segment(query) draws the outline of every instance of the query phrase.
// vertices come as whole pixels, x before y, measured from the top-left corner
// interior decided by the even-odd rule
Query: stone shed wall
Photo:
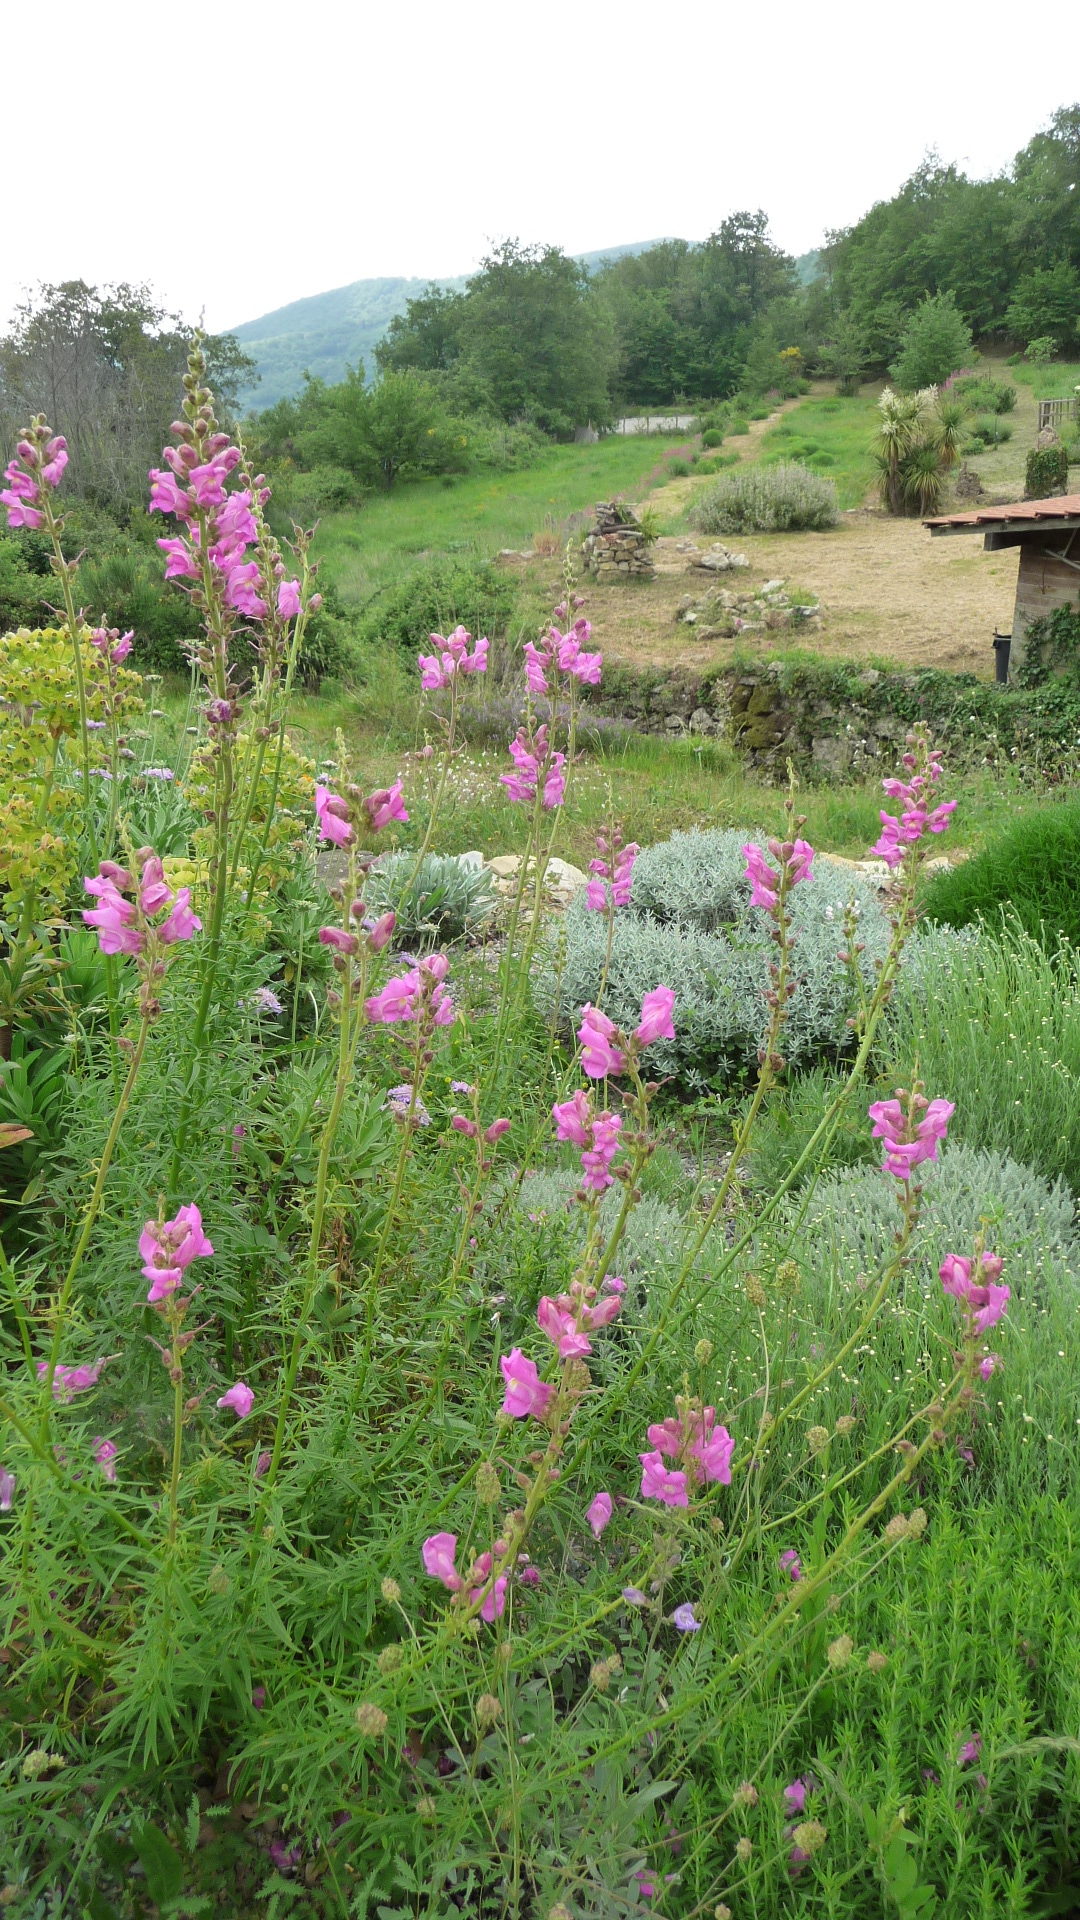
[[[1080,572],[1077,565],[1069,565],[1058,556],[1068,543],[1069,534],[1060,532],[1047,537],[1047,545],[1035,539],[1025,540],[1021,545],[1012,634],[1011,665],[1015,665],[1023,656],[1024,637],[1029,624],[1054,612],[1058,607],[1067,605],[1075,609],[1080,603]],[[1080,537],[1076,537],[1068,559],[1080,563]]]

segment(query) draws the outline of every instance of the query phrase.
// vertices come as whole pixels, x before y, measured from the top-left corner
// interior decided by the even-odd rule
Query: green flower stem
[[[173,1383],[173,1438],[168,1500],[168,1542],[170,1549],[174,1546],[177,1532],[179,1504],[179,1488],[181,1468],[184,1419],[184,1379],[181,1353],[176,1343],[178,1327],[174,1319],[173,1332],[174,1342],[170,1369]]]
[[[81,729],[80,748],[82,764],[82,778],[84,817],[90,820],[90,793],[88,731],[87,727],[88,713],[84,668],[81,652],[81,626],[71,584],[74,567],[65,560],[60,539],[62,523],[54,513],[50,489],[44,483],[39,490],[39,503],[52,548],[52,567],[60,583],[67,629],[72,646]]]
[[[427,826],[417,854],[414,866],[400,896],[404,901],[418,876],[424,860],[429,850],[437,823],[440,816],[454,751],[460,700],[459,685],[459,675],[455,672],[450,681],[451,702],[447,736],[439,776],[429,814]]]
[[[57,1299],[54,1330],[43,1384],[47,1422],[52,1400],[52,1387],[63,1334],[66,1314],[75,1278],[88,1246],[99,1211],[110,1165],[143,1060],[150,1027],[150,1016],[144,1013],[124,1084],[119,1097],[102,1153],[93,1189],[84,1217],[81,1231]]]

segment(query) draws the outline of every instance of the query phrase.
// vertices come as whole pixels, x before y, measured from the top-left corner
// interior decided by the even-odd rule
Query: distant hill
[[[296,301],[271,312],[228,329],[256,361],[261,378],[258,384],[240,394],[241,406],[262,409],[299,390],[305,370],[330,382],[342,379],[347,365],[363,361],[369,374],[373,371],[372,351],[394,317],[431,282],[426,280],[400,277],[362,280]],[[647,250],[658,243],[657,239],[604,249],[578,256],[590,270],[606,262]],[[461,290],[465,284],[465,276],[437,282],[448,290]]]

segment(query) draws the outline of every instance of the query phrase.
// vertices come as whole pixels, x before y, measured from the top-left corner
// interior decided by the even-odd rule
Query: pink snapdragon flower
[[[121,636],[117,630],[99,628],[92,631],[90,635],[90,644],[106,659],[117,665],[121,664],[133,651],[134,637],[133,629],[128,631]]]
[[[135,904],[124,897],[113,883],[103,881],[100,875],[84,878],[85,890],[98,899],[98,905],[81,913],[84,923],[97,931],[101,952],[107,955],[140,954],[146,945],[146,930],[136,924],[137,914]]]
[[[724,1426],[717,1427],[715,1409],[690,1400],[676,1399],[677,1416],[648,1426],[647,1436],[652,1451],[638,1455],[644,1469],[641,1489],[643,1497],[657,1499],[669,1505],[688,1506],[690,1490],[709,1482],[730,1485],[734,1439]],[[681,1465],[675,1470],[664,1468],[664,1459],[676,1459]]]
[[[326,926],[319,929],[318,938],[320,943],[346,955],[355,955],[359,950],[359,940],[356,935],[336,927]]]
[[[140,875],[138,884],[128,871],[109,860],[102,861],[98,875],[84,877],[84,889],[99,903],[94,908],[82,910],[83,922],[97,930],[101,951],[106,954],[142,954],[154,940],[165,946],[191,939],[203,924],[190,908],[190,889],[182,888],[175,895],[165,879],[161,860],[148,848],[140,853]],[[168,914],[155,925],[152,919],[168,907]]]
[[[238,1381],[216,1401],[217,1408],[233,1410],[241,1421],[251,1413],[255,1397],[253,1390],[242,1381]]]
[[[345,800],[322,785],[315,785],[315,809],[320,837],[338,846],[349,845],[355,836],[348,817],[348,806]]]
[[[438,1580],[452,1592],[462,1591],[464,1583],[456,1568],[457,1537],[449,1532],[439,1532],[429,1537],[424,1541],[421,1552],[424,1568],[430,1577]]]
[[[783,1796],[787,1813],[792,1816],[802,1815],[806,1809],[806,1793],[815,1791],[816,1783],[810,1776],[800,1776],[783,1789]]]
[[[909,1096],[907,1110],[902,1106],[900,1097],[872,1103],[867,1111],[873,1122],[872,1136],[884,1141],[883,1169],[899,1179],[908,1180],[917,1165],[937,1159],[938,1145],[946,1140],[949,1121],[955,1111],[955,1104],[942,1099],[928,1101],[916,1091]]]
[[[449,962],[445,955],[434,954],[423,957],[407,974],[390,978],[378,993],[364,1001],[367,1018],[374,1024],[389,1024],[417,1020],[439,1027],[451,1024],[456,1016],[454,1006],[444,982],[449,969]]]
[[[795,1549],[789,1548],[779,1555],[779,1567],[789,1575],[792,1582],[797,1582],[803,1578],[803,1572],[800,1558]]]
[[[535,1363],[518,1348],[514,1348],[508,1356],[501,1357],[500,1364],[506,1387],[502,1411],[514,1418],[534,1417],[540,1419],[544,1417],[555,1392],[553,1384],[541,1382]]]
[[[1011,1288],[996,1284],[1004,1266],[1001,1257],[985,1251],[977,1260],[949,1253],[938,1270],[945,1291],[962,1302],[970,1319],[972,1332],[981,1336],[997,1325],[1004,1316],[1011,1294]],[[987,1356],[995,1364],[998,1356]]]
[[[51,1390],[54,1398],[62,1402],[70,1401],[78,1393],[89,1390],[96,1385],[101,1373],[107,1362],[104,1357],[89,1366],[68,1367],[58,1364],[54,1370]],[[48,1361],[38,1361],[37,1366],[38,1377],[45,1380],[49,1371]]]
[[[975,1734],[971,1739],[962,1744],[957,1754],[956,1763],[960,1768],[975,1763],[981,1758],[982,1742],[981,1734]]]
[[[696,1619],[692,1603],[682,1603],[674,1609],[672,1616],[672,1624],[681,1632],[695,1632],[701,1629],[702,1623]]]
[[[5,1468],[0,1465],[0,1511],[11,1511],[12,1504],[16,1483],[15,1477]]]
[[[580,1089],[566,1101],[553,1103],[552,1112],[556,1125],[556,1136],[558,1140],[585,1147],[591,1144],[591,1097],[585,1089]]]
[[[156,930],[159,938],[166,945],[189,940],[202,928],[202,922],[193,912],[190,905],[190,888],[184,887],[177,891],[171,910]]]
[[[116,1462],[117,1446],[112,1440],[98,1436],[93,1440],[93,1458],[99,1467],[106,1481],[114,1483],[116,1479]]]
[[[554,1345],[561,1358],[585,1357],[593,1350],[588,1335],[612,1323],[621,1310],[621,1297],[617,1292],[598,1299],[596,1286],[575,1278],[567,1291],[556,1297],[542,1296],[537,1309],[537,1323],[540,1329]]]
[[[647,992],[643,997],[640,1022],[633,1036],[643,1048],[660,1039],[675,1040],[675,1034],[672,1016],[676,997],[673,989],[661,985]]]
[[[147,1298],[149,1304],[157,1304],[177,1290],[182,1283],[184,1272],[194,1259],[212,1256],[214,1249],[203,1231],[200,1210],[195,1204],[181,1206],[172,1221],[147,1221],[137,1244],[144,1263],[141,1273],[152,1282]]]
[[[561,633],[554,626],[549,631],[549,658],[553,657],[559,672],[580,684],[599,685],[601,680],[602,656],[599,652],[588,652],[584,650],[592,634],[591,623],[580,617],[569,632]]]
[[[282,619],[294,618],[299,615],[301,609],[300,586],[299,581],[283,579],[279,581],[277,592],[277,610]]]
[[[403,783],[399,778],[390,788],[380,789],[365,797],[362,804],[372,831],[380,832],[393,820],[404,823],[409,820],[409,815],[403,804]]]
[[[68,460],[66,439],[62,436],[45,437],[40,420],[29,431],[34,437],[22,437],[17,444],[17,455],[3,472],[9,486],[0,493],[0,502],[6,510],[9,529],[16,530],[20,528],[40,529],[44,517],[40,505],[42,483],[51,488],[58,487]]]
[[[616,1031],[614,1023],[600,1010],[588,1003],[582,1010],[582,1023],[577,1035],[582,1052],[582,1070],[591,1078],[598,1079],[623,1072],[626,1064],[626,1055],[611,1043]]]
[[[605,1491],[601,1491],[593,1499],[586,1511],[586,1519],[595,1539],[599,1539],[612,1518],[613,1504],[611,1495]]]
[[[596,1192],[603,1192],[612,1182],[611,1166],[619,1150],[622,1118],[606,1110],[593,1120],[591,1144],[581,1153],[584,1187]]]
[[[447,687],[460,675],[470,675],[486,671],[490,641],[484,636],[477,641],[474,651],[470,654],[469,649],[472,636],[461,624],[448,637],[433,632],[429,637],[431,642],[439,651],[432,655],[418,654],[418,662],[421,672],[421,685],[425,690],[434,691]]]

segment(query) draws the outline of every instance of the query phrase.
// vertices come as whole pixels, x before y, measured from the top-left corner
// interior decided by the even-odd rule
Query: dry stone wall
[[[610,581],[632,577],[653,578],[655,570],[649,555],[649,540],[631,509],[618,502],[601,502],[595,507],[596,525],[582,541],[583,562],[585,571],[600,580]]]

